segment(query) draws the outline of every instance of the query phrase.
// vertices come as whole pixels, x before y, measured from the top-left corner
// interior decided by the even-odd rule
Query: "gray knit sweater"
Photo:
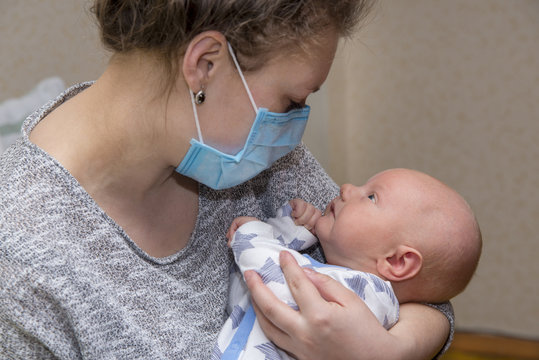
[[[225,231],[236,216],[247,215],[266,220],[283,202],[299,196],[321,208],[338,193],[338,188],[304,146],[300,146],[269,169],[245,184],[223,191],[214,191],[204,186],[199,187],[199,213],[194,231],[187,246],[176,254],[165,258],[153,258],[142,251],[129,237],[95,202],[62,165],[28,140],[28,135],[34,126],[55,107],[86,88],[89,83],[75,86],[31,115],[23,125],[23,137],[0,157],[0,358],[45,359],[49,358],[70,359],[208,359],[220,329],[226,319],[225,309],[227,300],[229,267],[232,259],[226,247]],[[453,323],[453,314],[449,303],[438,307]],[[315,248],[314,255],[320,259],[320,253]]]

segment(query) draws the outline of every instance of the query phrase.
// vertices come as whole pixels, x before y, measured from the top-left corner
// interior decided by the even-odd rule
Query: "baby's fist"
[[[296,225],[303,226],[314,234],[314,226],[318,220],[322,215],[321,211],[311,204],[301,199],[294,199],[289,202],[292,208],[292,212],[291,215]]]
[[[234,234],[239,227],[248,222],[253,221],[257,221],[258,219],[254,217],[242,216],[235,218],[231,224],[227,232],[226,236],[228,240],[228,246],[230,246],[230,241],[231,243]]]

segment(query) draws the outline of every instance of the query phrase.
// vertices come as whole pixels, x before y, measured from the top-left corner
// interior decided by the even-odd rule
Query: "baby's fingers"
[[[256,221],[257,219],[258,218],[244,216],[240,216],[240,217],[235,218],[232,222],[227,232],[226,236],[228,240],[228,244],[229,246],[233,238],[234,234],[240,226],[250,221]]]
[[[303,225],[306,229],[311,230],[313,229],[317,221],[321,216],[321,212],[316,208],[313,206],[308,206],[302,216],[296,219],[295,220],[296,225]]]
[[[311,230],[318,219],[321,215],[321,212],[313,205],[308,203],[303,200],[299,199],[294,199],[290,201],[290,203],[293,210],[291,214],[293,218],[296,225],[305,226],[309,230]]]
[[[237,225],[236,221],[233,221],[228,230],[226,234],[226,236],[228,240],[227,244],[230,245],[230,243],[232,240],[234,234],[238,227],[238,223]]]
[[[292,208],[291,216],[295,219],[301,217],[305,212],[308,205],[308,203],[301,199],[297,199],[290,200],[290,204]]]

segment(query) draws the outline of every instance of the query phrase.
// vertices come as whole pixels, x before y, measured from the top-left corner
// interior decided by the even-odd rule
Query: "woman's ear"
[[[419,272],[421,270],[423,261],[421,253],[417,250],[411,247],[403,245],[400,245],[388,255],[382,258],[377,261],[377,269],[380,274],[388,280],[396,282],[407,280],[416,276]]]
[[[223,59],[228,61],[228,53],[227,42],[225,36],[219,32],[215,31],[206,31],[195,36],[186,49],[181,66],[183,76],[190,90],[196,92],[200,90],[208,84],[217,67],[221,64]]]

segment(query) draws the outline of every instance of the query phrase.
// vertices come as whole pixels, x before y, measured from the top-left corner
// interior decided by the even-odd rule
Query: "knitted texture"
[[[234,218],[245,214],[264,220],[274,215],[275,210],[287,200],[300,197],[322,209],[329,200],[338,195],[338,188],[304,146],[300,146],[251,181],[228,190],[214,191],[200,184],[199,191],[199,212],[194,230],[186,247],[174,255],[163,258],[154,258],[142,251],[129,237],[97,204],[61,164],[28,140],[28,135],[35,125],[53,109],[92,84],[87,83],[74,86],[31,115],[23,126],[23,137],[0,156],[0,340],[0,358],[124,359],[208,359],[219,332],[227,317],[225,312],[228,292],[228,277],[233,258],[226,246],[225,232]],[[440,309],[454,322],[450,305],[445,303]],[[317,248],[310,255],[323,261]]]

